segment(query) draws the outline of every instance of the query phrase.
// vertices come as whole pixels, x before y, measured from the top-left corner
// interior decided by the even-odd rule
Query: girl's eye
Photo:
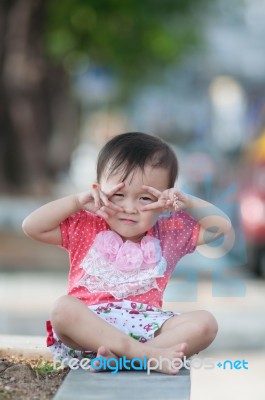
[[[153,201],[151,198],[144,196],[140,198],[143,200],[146,201]]]
[[[115,193],[113,196],[123,197],[123,194],[119,193]]]

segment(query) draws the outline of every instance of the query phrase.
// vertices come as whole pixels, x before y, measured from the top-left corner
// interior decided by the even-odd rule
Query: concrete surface
[[[75,371],[70,371],[61,387],[55,396],[53,400],[71,400],[75,398],[79,400],[133,400],[137,399],[148,400],[159,400],[163,399],[172,400],[190,400],[190,375],[188,370],[182,369],[177,376],[171,376],[154,372],[149,375],[143,371],[121,371],[114,375],[105,372],[99,373],[92,373],[79,369]]]
[[[24,358],[28,358],[32,360],[37,360],[41,358],[48,361],[52,361],[52,354],[46,346],[46,338],[42,336],[34,336],[12,335],[0,335],[0,356],[1,358],[13,356],[23,359]]]

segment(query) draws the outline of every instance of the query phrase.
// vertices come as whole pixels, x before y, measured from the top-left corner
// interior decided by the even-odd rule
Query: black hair
[[[178,174],[178,163],[176,155],[169,145],[160,138],[145,133],[137,132],[129,132],[115,136],[105,144],[99,153],[97,163],[97,180],[99,183],[103,173],[107,171],[107,177],[118,170],[122,173],[121,181],[124,181],[133,170],[139,168],[143,171],[146,165],[148,164],[153,167],[158,167],[167,169],[169,172],[169,187],[173,187]]]

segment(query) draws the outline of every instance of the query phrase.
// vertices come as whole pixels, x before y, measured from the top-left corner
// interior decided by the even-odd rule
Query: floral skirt
[[[101,318],[121,331],[138,341],[144,343],[155,337],[155,332],[160,328],[165,321],[175,315],[179,315],[179,313],[174,313],[170,311],[164,311],[160,308],[152,307],[146,304],[134,302],[128,300],[124,300],[113,303],[103,303],[87,307]],[[57,361],[61,361],[64,359],[76,358],[81,360],[83,358],[92,358],[96,357],[96,352],[89,350],[79,350],[73,349],[65,345],[57,336],[53,329],[50,321],[47,321],[47,329],[48,335],[47,340],[47,344]]]

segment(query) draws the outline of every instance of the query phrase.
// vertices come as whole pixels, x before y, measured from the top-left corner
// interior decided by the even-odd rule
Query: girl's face
[[[169,175],[167,170],[163,168],[154,168],[147,165],[142,172],[139,168],[135,170],[124,180],[124,186],[109,199],[109,200],[123,208],[123,212],[114,213],[108,218],[107,222],[111,229],[120,235],[125,240],[130,240],[136,242],[140,240],[148,230],[154,226],[160,213],[155,210],[141,211],[141,207],[156,201],[158,199],[144,190],[143,191],[142,185],[152,186],[162,192],[168,188]],[[107,192],[112,189],[115,185],[121,182],[121,174],[118,173],[107,178],[105,173],[103,173],[100,183],[101,189],[103,192]]]

